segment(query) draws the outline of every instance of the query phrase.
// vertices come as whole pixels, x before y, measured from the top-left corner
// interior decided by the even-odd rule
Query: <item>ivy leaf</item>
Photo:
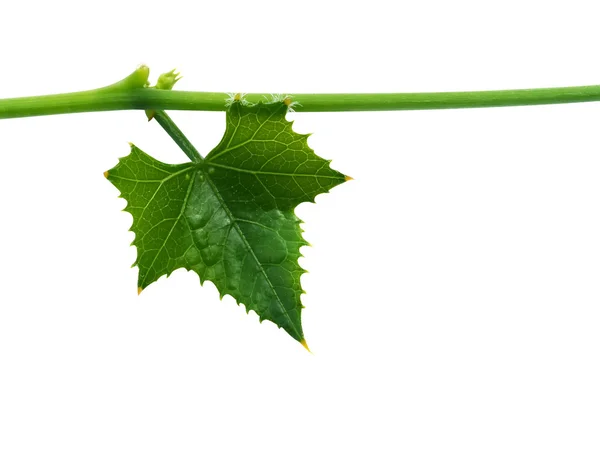
[[[129,203],[125,209],[133,215],[134,244],[139,252],[135,264],[139,269],[139,292],[164,275],[169,275],[178,268],[196,271],[202,282],[209,280],[215,284],[222,297],[227,294],[257,313],[261,321],[269,320],[283,328],[294,338],[306,346],[301,323],[301,275],[305,272],[298,263],[301,247],[308,244],[301,236],[300,222],[293,209],[302,202],[313,202],[316,195],[327,192],[347,179],[344,175],[330,168],[328,161],[316,155],[307,145],[308,135],[297,134],[285,117],[288,106],[281,102],[249,106],[235,100],[226,114],[226,131],[220,143],[201,161],[175,165],[159,162],[132,144],[131,153],[105,174]]]

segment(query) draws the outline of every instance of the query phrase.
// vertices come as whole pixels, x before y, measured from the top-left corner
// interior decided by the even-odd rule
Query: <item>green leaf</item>
[[[316,155],[307,145],[308,136],[295,133],[285,117],[288,107],[282,102],[247,106],[235,100],[226,114],[226,132],[221,142],[203,161],[174,165],[162,163],[132,145],[130,153],[105,175],[119,190],[128,203],[125,209],[133,215],[134,245],[138,248],[139,292],[162,276],[180,268],[196,271],[202,281],[211,280],[222,295],[228,294],[258,314],[260,320],[270,320],[287,331],[292,337],[305,345],[301,322],[301,275],[305,272],[298,263],[301,247],[308,244],[301,236],[300,222],[293,209],[302,202],[313,201],[316,195],[326,192],[349,178],[329,167],[329,162]]]

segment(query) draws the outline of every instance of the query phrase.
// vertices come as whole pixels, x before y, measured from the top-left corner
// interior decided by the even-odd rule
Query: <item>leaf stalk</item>
[[[197,163],[203,161],[203,158],[197,150],[184,134],[165,111],[154,111],[153,117],[176,143],[180,148],[188,157],[192,161]]]

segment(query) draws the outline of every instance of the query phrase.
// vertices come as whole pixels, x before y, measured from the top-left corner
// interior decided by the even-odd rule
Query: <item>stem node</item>
[[[129,90],[143,88],[147,87],[149,84],[149,76],[150,70],[148,66],[142,64],[133,72],[129,75],[123,79],[113,84],[106,87],[106,89],[115,90]]]

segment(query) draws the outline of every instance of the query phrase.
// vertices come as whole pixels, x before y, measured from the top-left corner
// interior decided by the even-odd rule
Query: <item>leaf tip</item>
[[[346,175],[344,181],[350,181],[355,179],[351,177]]]
[[[228,97],[225,101],[225,106],[227,107],[231,107],[234,103],[238,103],[242,106],[254,106],[254,104],[250,102],[245,98],[247,94],[243,93],[230,93],[229,92]]]
[[[105,171],[103,174],[106,179],[108,179],[109,175],[109,171]]]
[[[313,354],[309,347],[308,347],[307,343],[305,339],[302,339],[300,342],[303,347],[310,353]]]
[[[287,105],[287,112],[295,112],[295,107],[302,106],[299,102],[295,101],[293,101],[291,96],[287,95],[283,98],[283,102],[286,107]]]
[[[138,296],[142,293],[143,289],[142,287],[138,287],[137,291],[138,295]]]

